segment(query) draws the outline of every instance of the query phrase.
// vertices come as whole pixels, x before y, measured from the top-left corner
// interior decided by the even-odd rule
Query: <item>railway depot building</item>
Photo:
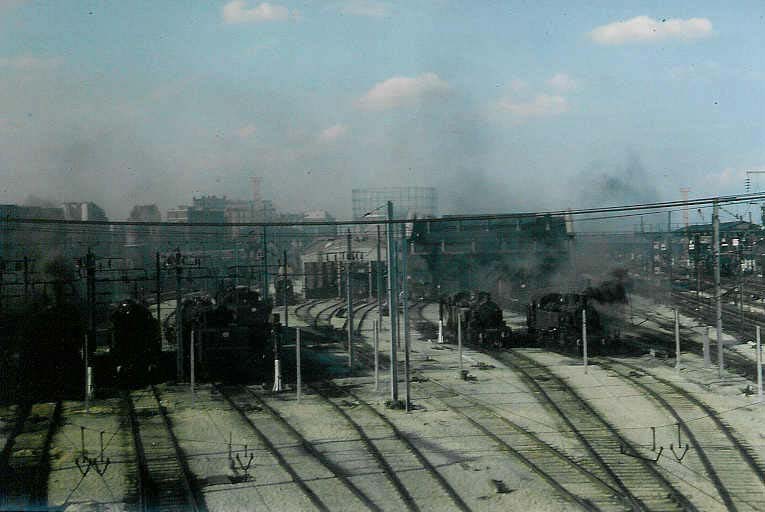
[[[300,260],[302,271],[303,288],[306,299],[340,297],[345,297],[346,279],[345,269],[347,265],[351,266],[352,291],[354,296],[361,298],[376,295],[378,273],[386,273],[386,244],[384,238],[380,240],[380,256],[378,260],[378,237],[352,236],[350,259],[348,255],[346,236],[328,237],[317,240],[303,249]]]

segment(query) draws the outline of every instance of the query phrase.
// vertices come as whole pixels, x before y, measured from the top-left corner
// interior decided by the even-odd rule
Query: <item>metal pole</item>
[[[89,335],[86,333],[84,337],[84,345],[85,379],[85,409],[86,413],[89,412],[90,386],[89,377],[89,358],[88,354],[89,346]]]
[[[757,372],[757,376],[758,394],[759,402],[763,402],[763,388],[762,353],[761,340],[760,327],[758,324],[756,327],[756,354]]]
[[[672,212],[668,211],[666,242],[667,260],[667,267],[669,282],[669,289],[670,299],[672,299],[673,285],[673,256],[672,249],[671,226],[671,218]]]
[[[586,309],[582,309],[582,328],[583,350],[583,361],[585,374],[589,373],[588,372],[588,357],[587,334],[587,324]]]
[[[462,372],[463,368],[462,340],[462,321],[461,323],[462,312],[461,307],[458,311],[457,319],[458,335],[458,346],[459,368],[460,372]]]
[[[24,270],[24,296],[25,304],[29,299],[29,286],[30,282],[29,275],[29,258],[25,255],[23,260]]]
[[[372,290],[373,279],[372,260],[368,260],[368,302],[371,302],[373,297],[373,288]]]
[[[238,250],[238,246],[235,242],[234,248],[235,258],[235,286],[238,286],[239,282],[238,277],[239,279],[239,259]]]
[[[296,386],[296,390],[297,400],[299,403],[301,396],[302,383],[301,364],[301,331],[300,327],[296,327],[296,379],[297,381]]]
[[[713,247],[714,269],[716,315],[716,327],[718,355],[719,374],[719,378],[723,379],[724,363],[724,357],[722,331],[722,302],[720,287],[720,245],[719,222],[719,205],[715,199],[713,207]]]
[[[190,387],[192,403],[193,408],[195,404],[195,340],[195,330],[192,329],[190,333]]]
[[[740,313],[739,326],[740,342],[744,344],[744,336],[745,338],[744,329],[744,284],[743,279],[741,275],[739,275],[740,286],[739,287],[739,305]]]
[[[398,314],[395,269],[395,255],[394,250],[392,224],[388,224],[386,230],[387,238],[388,288],[388,303],[390,327],[390,362],[391,384],[391,399],[394,404],[398,403],[397,349],[397,336],[398,332],[397,321]],[[387,217],[389,221],[393,220],[393,202],[387,201]]]
[[[704,367],[709,368],[711,364],[710,346],[709,333],[709,327],[706,327],[703,337],[703,349]]]
[[[405,399],[406,411],[410,411],[410,338],[409,323],[408,300],[407,266],[408,254],[409,249],[405,234],[405,225],[402,224],[402,251],[401,272],[402,278],[403,326],[405,357],[404,362],[405,384]]]
[[[346,264],[346,292],[347,312],[346,316],[347,324],[348,363],[349,368],[353,368],[353,315],[352,292],[352,277],[351,270],[353,255],[352,256],[351,237],[350,230],[347,230],[346,241],[347,241]]]
[[[379,325],[376,319],[373,325],[374,358],[374,371],[375,391],[379,391]]]
[[[181,260],[182,256],[179,250],[177,251],[175,264],[176,276],[176,329],[177,373],[177,380],[182,382],[183,378],[183,332],[182,304],[181,283],[182,269]]]
[[[383,290],[383,276],[381,258],[381,230],[380,225],[377,225],[377,249],[376,272],[377,293],[378,311],[378,330],[383,324],[383,308],[382,304]]]
[[[283,299],[284,321],[284,328],[285,336],[287,335],[289,322],[288,306],[287,283],[287,252],[285,249],[283,252],[283,282],[282,280],[283,288]]]
[[[675,341],[676,355],[676,360],[675,367],[676,373],[679,377],[680,369],[680,337],[679,318],[679,314],[677,309],[675,309],[674,312],[675,325],[674,326]]]
[[[156,307],[156,311],[157,321],[160,326],[161,331],[161,275],[160,254],[158,250],[155,254],[155,279]]]
[[[262,239],[263,243],[263,279],[264,283],[263,290],[263,294],[264,300],[268,301],[269,293],[269,285],[268,262],[268,255],[267,232],[267,228],[268,227],[264,226]]]

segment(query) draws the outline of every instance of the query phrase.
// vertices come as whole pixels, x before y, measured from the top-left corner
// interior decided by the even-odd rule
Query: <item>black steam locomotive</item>
[[[261,299],[259,294],[244,286],[238,286],[219,293],[215,301],[208,297],[198,297],[184,301],[182,308],[182,336],[185,349],[184,354],[187,368],[190,360],[192,332],[194,337],[194,361],[199,380],[247,381],[264,371],[272,359],[271,331],[272,327],[270,320],[271,304]],[[176,323],[174,319],[170,319],[165,326],[168,339],[174,342]]]
[[[125,300],[119,304],[110,316],[112,332],[111,345],[109,353],[111,362],[116,375],[116,381],[123,385],[145,384],[154,381],[158,376],[161,353],[161,336],[158,322],[153,316],[147,306],[133,300]]]
[[[282,306],[284,305],[285,298],[288,305],[292,305],[296,304],[296,297],[295,297],[293,281],[291,279],[280,276],[275,281],[275,289],[274,304]]]
[[[478,292],[472,294],[465,292],[459,292],[451,296],[441,300],[439,304],[439,317],[443,323],[446,336],[456,342],[458,334],[458,328],[462,329],[463,342],[495,347],[499,348],[508,346],[512,339],[512,332],[503,319],[502,309],[491,299],[490,293]]]
[[[583,311],[586,317],[588,349],[588,354],[593,355],[604,354],[612,351],[619,340],[619,331],[610,332],[606,327],[600,313],[593,305],[598,296],[587,292],[583,294],[573,293],[551,293],[540,297],[528,304],[527,321],[529,337],[539,343],[551,345],[567,352],[583,353]]]

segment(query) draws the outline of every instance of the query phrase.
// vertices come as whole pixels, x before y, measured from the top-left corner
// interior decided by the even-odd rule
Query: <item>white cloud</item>
[[[237,130],[237,134],[240,138],[245,139],[252,137],[257,131],[257,127],[253,124],[248,124],[243,126]]]
[[[233,0],[224,5],[223,10],[223,18],[225,22],[230,24],[245,23],[251,23],[271,21],[283,21],[289,18],[290,14],[289,9],[283,6],[266,2],[261,3],[249,9],[245,0]]]
[[[446,93],[449,89],[449,84],[432,72],[413,77],[393,77],[377,84],[356,102],[358,107],[367,110],[383,110],[400,106],[411,103],[423,97]]]
[[[566,92],[571,91],[577,88],[579,83],[575,80],[565,73],[557,73],[547,81],[548,86],[557,91],[562,92]]]
[[[372,0],[347,0],[337,5],[338,9],[342,14],[371,17],[384,17],[388,15],[390,10],[389,4]]]
[[[568,103],[565,97],[541,93],[528,100],[516,100],[512,98],[504,98],[499,101],[498,106],[501,110],[508,112],[517,118],[522,119],[553,116],[562,114],[568,111]]]
[[[344,136],[347,132],[347,126],[340,124],[336,124],[321,131],[319,135],[319,140],[322,142],[332,142]]]
[[[637,42],[651,42],[670,39],[692,40],[711,36],[713,32],[711,22],[705,18],[673,19],[663,19],[659,20],[646,16],[639,16],[631,19],[612,23],[595,28],[589,34],[593,41],[600,44],[609,45],[616,45]]]

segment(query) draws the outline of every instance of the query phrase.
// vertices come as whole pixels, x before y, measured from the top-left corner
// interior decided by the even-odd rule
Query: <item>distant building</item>
[[[92,221],[107,221],[108,219],[103,209],[96,204],[91,202],[67,202],[62,204],[61,208],[62,208],[65,220]]]
[[[151,260],[154,252],[160,250],[161,240],[161,228],[158,226],[127,226],[125,230],[124,247],[127,255],[134,263],[133,267],[147,267],[151,266]],[[160,222],[162,219],[160,211],[156,204],[148,205],[135,205],[132,209],[128,220],[135,222]]]
[[[319,236],[335,236],[337,233],[337,226],[333,225],[316,225],[314,226],[303,226],[303,232],[309,234]],[[336,219],[325,210],[311,210],[303,213],[303,217],[302,220],[308,222],[314,221],[319,222],[334,222]]]
[[[347,254],[347,238],[343,236],[320,238],[301,251],[302,287],[306,298],[342,297],[345,292],[346,278],[343,271]],[[352,289],[355,297],[368,297],[377,293],[377,272],[385,272],[386,250],[385,240],[381,240],[381,259],[377,262],[377,238],[356,236],[352,240]]]
[[[98,254],[110,254],[115,233],[109,226],[98,225],[94,226],[68,226],[65,230],[67,234],[67,249],[76,254],[84,254],[89,247]],[[99,206],[92,202],[66,202],[61,205],[63,212],[64,220],[83,221],[108,221],[105,211]],[[121,240],[116,240],[118,245]]]
[[[63,220],[64,216],[61,208],[49,207],[23,206],[12,204],[2,204],[0,208],[0,258],[11,259],[23,258],[24,256],[33,257],[45,254],[62,246],[65,242],[64,229],[58,227],[52,230],[49,226],[33,224],[2,224],[2,219],[10,218],[27,219],[40,219]]]

